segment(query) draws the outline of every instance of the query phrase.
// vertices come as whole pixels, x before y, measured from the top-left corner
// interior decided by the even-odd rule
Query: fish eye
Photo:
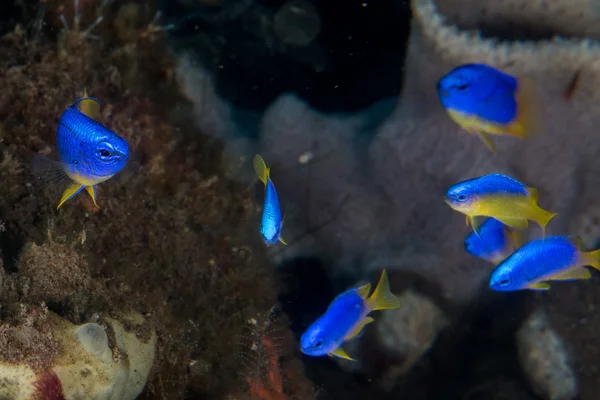
[[[320,340],[315,343],[315,347],[319,348],[323,346],[323,342],[324,341]]]
[[[468,85],[466,84],[460,84],[462,85],[457,85],[456,88],[457,90],[462,91],[466,90],[468,87]]]
[[[456,197],[457,201],[462,202],[466,201],[467,199],[467,195],[463,193],[464,194],[460,194]]]
[[[109,159],[115,155],[116,153],[113,147],[110,143],[106,142],[100,142],[96,148],[96,156],[101,159],[104,160]]]
[[[505,278],[501,280],[497,283],[501,286],[506,286],[510,284],[510,280],[509,278]]]

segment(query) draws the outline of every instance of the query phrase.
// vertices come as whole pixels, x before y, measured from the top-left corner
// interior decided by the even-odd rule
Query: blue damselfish
[[[400,300],[390,292],[387,274],[383,269],[378,285],[369,298],[371,284],[348,290],[337,296],[330,305],[325,313],[314,322],[301,336],[301,351],[305,354],[311,356],[335,356],[349,360],[353,360],[341,346],[345,342],[357,337],[366,325],[374,320],[368,315],[371,311],[378,310],[395,309],[400,307]]]
[[[56,183],[63,181],[67,182],[67,187],[64,191],[57,208],[61,207],[63,203],[73,197],[85,188],[97,207],[95,185],[108,180],[124,168],[129,159],[129,146],[126,140],[93,119],[99,111],[99,101],[93,97],[89,97],[84,91],[84,97],[77,100],[64,111],[58,123],[57,136],[57,148],[60,161],[55,161],[38,154],[34,161],[34,171],[51,179]]]
[[[569,281],[587,279],[591,279],[591,272],[584,266],[590,266],[596,269],[600,269],[600,250],[585,252],[581,250],[581,241],[579,237],[574,236],[552,236],[542,239],[531,241],[519,249],[504,261],[492,272],[489,284],[490,288],[497,291],[513,291],[526,289],[541,290],[547,290],[551,287],[548,281]]]
[[[270,178],[270,170],[261,156],[257,154],[253,160],[253,166],[256,173],[265,186],[265,198],[261,221],[260,231],[264,241],[267,246],[272,246],[279,242],[287,244],[281,236],[283,221],[279,199],[273,183]]]
[[[467,224],[471,224],[475,232],[478,232],[479,222],[478,217],[493,217],[509,227],[522,230],[528,228],[528,220],[535,221],[541,228],[544,236],[546,227],[550,220],[558,214],[546,211],[538,206],[538,189],[526,186],[522,183],[508,176],[500,174],[490,174],[484,176],[463,181],[449,188],[446,194],[445,201],[451,208],[462,213],[467,216]]]
[[[494,218],[488,218],[480,227],[477,233],[473,232],[466,237],[464,242],[465,250],[470,254],[495,264],[499,264],[520,247],[522,240],[518,231],[513,230]]]
[[[514,77],[485,64],[465,64],[454,69],[439,80],[437,87],[439,98],[452,120],[468,132],[472,134],[477,134],[488,148],[494,153],[494,145],[486,134],[507,135],[515,136],[522,139],[539,134],[542,129],[542,119],[540,109],[540,98],[535,83],[528,77]]]

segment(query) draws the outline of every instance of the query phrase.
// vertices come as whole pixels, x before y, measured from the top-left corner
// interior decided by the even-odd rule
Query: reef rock
[[[75,325],[42,307],[14,303],[9,308],[11,316],[0,325],[0,343],[4,349],[0,363],[0,398],[19,400],[28,400],[33,398],[109,400],[133,400],[143,391],[154,361],[156,338],[154,330],[148,326],[141,315],[133,313],[122,314],[117,317],[100,316],[96,322]]]

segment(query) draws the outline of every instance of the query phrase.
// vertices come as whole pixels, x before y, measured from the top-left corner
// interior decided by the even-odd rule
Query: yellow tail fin
[[[253,158],[253,166],[255,171],[258,176],[258,177],[266,186],[270,173],[270,169],[268,168],[267,167],[265,162],[263,158],[258,154]]]
[[[543,129],[540,96],[536,83],[530,77],[520,77],[516,79],[518,88],[515,98],[517,103],[517,115],[515,120],[509,127],[509,134],[525,139],[524,138],[540,135]]]
[[[583,253],[585,260],[585,265],[588,265],[592,267],[597,270],[600,270],[600,249],[595,251],[585,252]]]
[[[401,306],[400,300],[390,291],[389,282],[386,270],[383,270],[378,284],[376,288],[370,297],[365,301],[367,306],[370,310],[378,310],[395,309]]]

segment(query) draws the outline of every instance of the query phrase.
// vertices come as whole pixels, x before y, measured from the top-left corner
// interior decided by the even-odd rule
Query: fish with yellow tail
[[[484,176],[467,180],[454,185],[446,192],[445,201],[451,208],[466,215],[467,223],[471,225],[474,231],[478,234],[479,222],[478,217],[491,217],[514,229],[522,230],[527,228],[530,220],[535,222],[540,226],[544,237],[547,224],[557,215],[543,209],[538,205],[538,190],[532,187],[527,187],[522,183],[508,176],[500,174],[490,174]]]
[[[278,196],[274,185],[270,178],[270,170],[261,156],[257,154],[253,160],[253,166],[256,173],[261,181],[265,186],[265,197],[261,221],[260,231],[264,241],[267,246],[272,246],[279,242],[287,245],[281,235],[283,220]]]
[[[486,134],[501,135],[508,135],[522,139],[540,134],[542,127],[542,119],[540,109],[540,97],[535,84],[531,78],[524,76],[514,77],[488,65],[482,64],[465,64],[454,69],[439,80],[437,87],[439,98],[452,120],[468,132],[478,136],[490,151],[495,152],[495,146]]]
[[[323,315],[316,320],[301,336],[301,351],[305,354],[311,356],[322,356],[326,355],[339,357],[344,359],[353,360],[342,347],[343,343],[353,339],[360,335],[366,325],[374,321],[369,315],[372,311],[396,309],[401,306],[400,301],[390,290],[387,274],[383,269],[377,287],[369,297],[371,287],[370,283],[360,287],[347,290],[336,297]]]
[[[99,111],[100,102],[95,97],[89,97],[85,91],[84,96],[78,99],[64,111],[58,123],[57,136],[57,148],[60,161],[56,161],[39,154],[34,159],[34,173],[51,180],[55,183],[66,182],[67,186],[63,193],[59,203],[57,209],[84,189],[91,197],[97,208],[95,186],[111,178],[123,169],[130,159],[129,146],[127,141],[105,126],[94,120]]]
[[[503,262],[492,272],[489,284],[490,288],[496,291],[537,290],[548,290],[550,286],[549,281],[563,281],[586,280],[591,278],[591,272],[584,266],[589,266],[600,271],[600,250],[586,252],[581,250],[581,239],[576,235],[571,236],[552,236],[542,239],[531,241],[519,249]]]

